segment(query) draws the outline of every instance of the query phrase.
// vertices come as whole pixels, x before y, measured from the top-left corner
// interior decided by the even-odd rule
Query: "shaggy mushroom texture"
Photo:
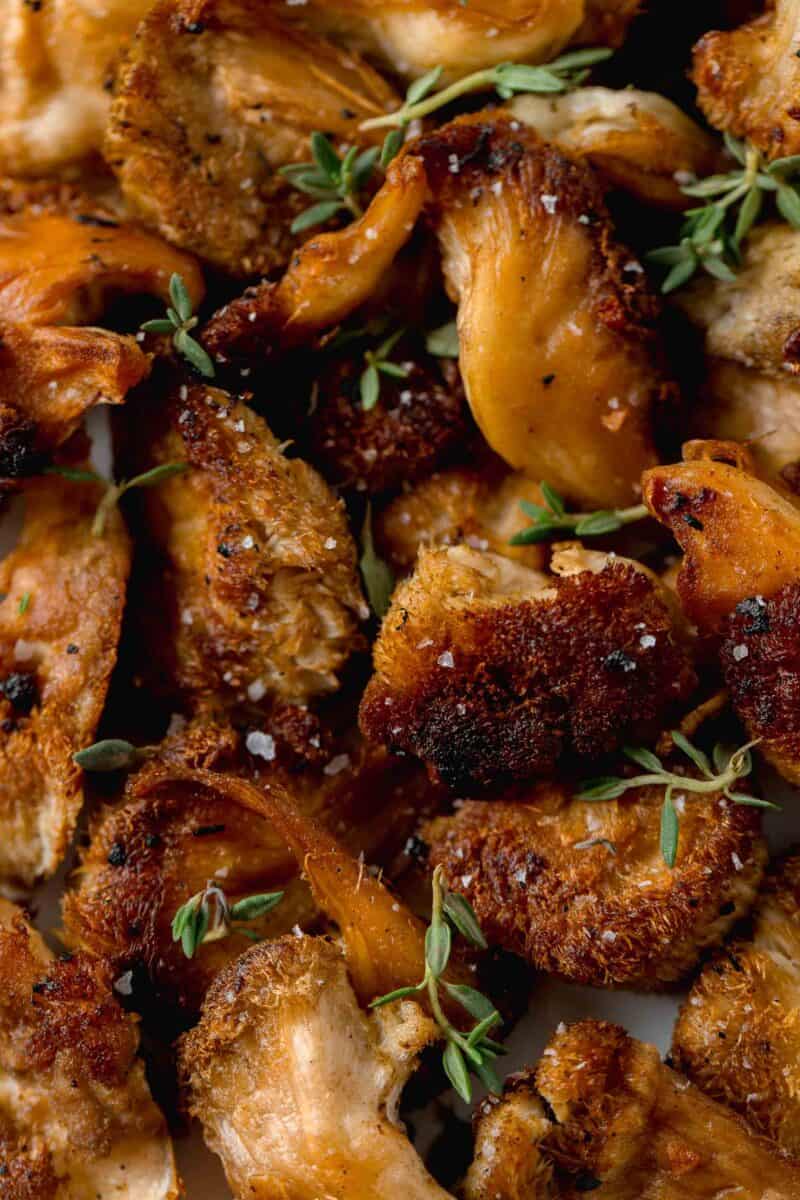
[[[596,757],[661,726],[674,706],[692,692],[696,678],[666,594],[657,580],[628,560],[577,550],[564,552],[553,564],[563,574],[547,576],[501,557],[463,547],[421,551],[414,575],[397,588],[374,649],[375,673],[362,698],[359,721],[367,737],[421,757],[433,774],[455,790],[475,790],[552,772],[564,754]]]

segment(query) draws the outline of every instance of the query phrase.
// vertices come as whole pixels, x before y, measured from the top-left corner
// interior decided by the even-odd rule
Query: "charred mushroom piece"
[[[737,463],[740,448],[731,443],[697,442],[684,447],[685,462],[651,469],[643,478],[643,495],[652,514],[669,528],[685,555],[676,584],[685,613],[704,635],[720,635],[726,620],[739,602],[754,596],[770,597],[800,577],[800,512],[786,495],[757,477],[746,453]]]
[[[318,922],[320,911],[300,877],[301,868],[282,834],[267,821],[238,806],[228,787],[233,775],[256,782],[261,789],[280,783],[307,817],[336,832],[352,855],[364,854],[370,863],[387,864],[399,853],[421,815],[435,808],[435,794],[419,769],[358,744],[356,739],[338,740],[320,762],[297,762],[275,722],[246,736],[252,755],[230,727],[204,718],[167,742],[127,784],[124,801],[108,808],[96,819],[82,862],[76,888],[65,895],[63,912],[67,943],[111,960],[119,972],[144,970],[151,986],[134,1000],[163,1023],[165,1002],[196,1011],[211,980],[249,945],[248,937],[270,938]],[[189,961],[172,937],[171,922],[178,908],[211,881],[219,885],[231,905],[252,894],[283,891],[281,904],[248,925],[246,934],[234,928],[226,938],[201,945]],[[212,779],[180,778],[185,769],[213,771]]]
[[[285,5],[244,0],[159,0],[142,22],[118,77],[104,153],[119,179],[125,198],[147,223],[155,226],[172,244],[187,249],[237,277],[264,274],[286,264],[297,241],[289,229],[292,220],[314,201],[292,189],[279,168],[310,159],[309,138],[314,130],[324,130],[339,144],[380,145],[380,137],[360,132],[361,121],[391,108],[397,97],[389,86],[352,48],[346,50],[285,24]]]
[[[0,900],[0,1020],[3,1034],[0,1055],[0,1151],[3,1194],[19,1198],[92,1200],[101,1195],[113,1195],[123,1200],[177,1200],[183,1193],[176,1173],[171,1144],[163,1118],[150,1096],[142,1061],[137,1057],[138,1035],[134,1018],[123,1011],[112,991],[112,973],[105,963],[82,955],[56,962],[42,940],[15,906]]]
[[[509,106],[514,117],[534,129],[544,140],[554,143],[572,158],[584,158],[601,170],[614,185],[628,191],[645,203],[682,210],[691,203],[676,180],[683,175],[705,176],[712,173],[719,157],[714,141],[675,105],[660,94],[627,88],[619,91],[601,87],[582,87],[558,96],[519,95]]]
[[[721,797],[682,797],[679,848],[674,868],[667,867],[660,856],[660,830],[664,788],[639,788],[616,800],[588,802],[576,799],[567,785],[543,784],[513,802],[466,802],[454,816],[437,818],[423,832],[432,865],[442,864],[449,887],[458,888],[472,904],[488,941],[520,955],[536,968],[584,985],[659,988],[684,978],[706,948],[716,946],[753,901],[767,855],[753,809],[730,805]]]
[[[800,30],[800,8],[795,0],[774,0],[761,15],[731,31],[706,33],[694,50],[693,77],[698,89],[698,102],[711,124],[736,136],[746,138],[765,155],[773,160],[800,153],[800,112],[797,101],[800,90],[800,61],[795,54]]]
[[[360,712],[361,727],[369,738],[421,757],[433,774],[453,789],[473,791],[552,772],[565,752],[593,758],[660,727],[673,707],[690,694],[696,682],[686,647],[661,585],[632,561],[581,551],[565,552],[554,561],[560,576],[546,576],[503,558],[463,547],[421,551],[414,575],[397,589],[374,649],[375,673],[364,694]]]
[[[398,376],[378,374],[379,394],[373,406],[365,404],[360,385],[365,369],[363,351],[333,360],[316,378],[316,405],[305,436],[309,459],[337,488],[375,495],[398,490],[430,475],[434,468],[459,449],[471,431],[465,399],[457,369],[441,371],[434,360],[407,338],[401,338],[392,354],[391,366],[398,369]],[[380,336],[375,344],[386,341]]]
[[[355,547],[342,505],[317,473],[302,460],[287,457],[261,417],[227,392],[194,384],[176,384],[166,396],[156,395],[132,416],[124,444],[131,475],[166,462],[187,461],[193,469],[141,494],[144,525],[153,548],[140,585],[151,599],[142,610],[154,689],[173,695],[194,710],[205,697],[218,705],[244,707],[272,702],[303,703],[314,696],[335,691],[347,658],[363,644],[357,622],[368,615],[358,581]]]
[[[224,970],[209,990],[199,1025],[183,1040],[181,1058],[194,1113],[202,1122],[207,1143],[221,1158],[236,1200],[269,1200],[279,1194],[309,1200],[325,1195],[333,1200],[381,1200],[401,1193],[410,1200],[446,1200],[447,1194],[429,1176],[396,1116],[399,1097],[422,1049],[436,1037],[436,1028],[414,1001],[404,1001],[364,1016],[348,979],[344,959],[335,947],[320,939],[294,936],[255,947]]]
[[[24,5],[3,0],[0,39],[0,170],[13,175],[47,175],[75,162],[91,160],[100,151],[110,103],[109,89],[115,60],[149,7],[148,0],[115,0],[100,7],[73,4],[68,0],[54,0],[46,5],[33,0]]]
[[[4,832],[0,849],[0,879],[26,885],[54,872],[65,852],[83,800],[82,773],[71,756],[93,741],[116,657],[130,562],[129,540],[118,512],[110,513],[104,537],[93,536],[92,521],[103,489],[96,485],[50,477],[31,483],[25,493],[26,515],[20,542],[0,565],[0,669],[3,679],[0,733],[0,810]]]
[[[753,914],[753,927],[727,946],[703,969],[680,1013],[673,1037],[672,1054],[676,1066],[709,1096],[738,1110],[755,1130],[764,1134],[793,1156],[800,1154],[800,1107],[798,1081],[800,1042],[797,1001],[800,996],[800,858],[795,854],[771,866]]]
[[[660,1200],[714,1200],[728,1193],[746,1200],[763,1200],[765,1192],[775,1200],[793,1200],[800,1188],[800,1163],[776,1154],[733,1113],[713,1101],[661,1062],[656,1048],[629,1037],[619,1026],[589,1019],[556,1034],[545,1052],[537,1072],[538,1091],[554,1113],[556,1123],[545,1147],[554,1160],[560,1196],[573,1200],[589,1191],[600,1200],[639,1200],[644,1195],[658,1196]]]
[[[800,693],[800,651],[796,635],[800,603],[800,513],[788,497],[757,477],[746,455],[738,465],[709,457],[721,443],[694,443],[689,446],[690,461],[650,471],[644,480],[645,498],[652,513],[670,528],[685,553],[677,584],[683,608],[702,633],[719,644],[722,668],[734,708],[764,755],[789,781],[800,782],[800,719],[797,712]]]

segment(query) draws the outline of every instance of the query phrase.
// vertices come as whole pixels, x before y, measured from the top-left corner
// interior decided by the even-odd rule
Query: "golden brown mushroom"
[[[790,496],[756,477],[749,456],[730,443],[690,443],[686,462],[653,470],[644,477],[644,495],[652,513],[670,529],[685,553],[676,584],[684,610],[703,635],[713,638],[719,647],[722,668],[733,706],[754,739],[759,739],[761,752],[792,782],[800,782],[800,720],[797,715],[800,692],[800,657],[796,632],[800,611],[800,513]]]
[[[149,359],[133,338],[95,327],[110,303],[121,295],[148,293],[169,304],[169,280],[173,273],[181,274],[194,305],[203,298],[203,279],[194,261],[131,225],[120,222],[114,214],[83,196],[46,198],[0,217],[0,479],[29,474],[76,430],[86,412],[97,404],[120,404],[150,370]]]
[[[113,975],[106,963],[82,955],[56,962],[40,936],[13,905],[0,900],[0,1045],[0,1156],[3,1195],[11,1200],[92,1200],[105,1195],[125,1200],[177,1200],[183,1193],[175,1169],[172,1147],[162,1116],[150,1096],[142,1062],[137,1056],[139,1036],[134,1018],[122,1010],[112,990]]]
[[[0,879],[28,885],[57,869],[69,843],[83,799],[82,773],[71,756],[93,741],[116,658],[130,562],[129,540],[120,514],[111,511],[103,537],[94,536],[92,524],[102,487],[48,476],[30,483],[25,492],[25,522],[19,543],[0,565],[0,710],[0,811],[4,835],[0,844]]]
[[[489,1096],[479,1107],[475,1127],[475,1154],[464,1181],[463,1193],[465,1200],[547,1200],[556,1195],[551,1163],[541,1148],[541,1143],[551,1129],[551,1123],[536,1092],[533,1071],[525,1071],[506,1080],[502,1097]]]
[[[100,151],[110,103],[109,86],[113,79],[114,62],[148,8],[148,0],[115,0],[102,6],[76,5],[67,0],[54,0],[43,5],[35,0],[23,5],[3,0],[0,25],[0,170],[17,175],[45,175],[74,163],[88,161]]]
[[[446,1200],[447,1196],[426,1171],[397,1117],[397,1106],[404,1083],[415,1068],[420,1051],[436,1037],[436,1028],[415,1001],[404,1001],[366,1015],[360,1009],[339,949],[319,938],[290,937],[255,947],[220,973],[208,993],[199,1025],[182,1040],[181,1061],[190,1092],[192,1112],[201,1120],[208,1145],[220,1156],[236,1200],[272,1200],[277,1196],[314,1200],[323,1195],[333,1200],[382,1200],[400,1194],[411,1200]]]
[[[659,94],[630,88],[622,90],[586,86],[555,96],[524,95],[516,97],[509,106],[514,117],[532,128],[545,140],[556,144],[570,157],[586,159],[601,170],[614,185],[630,192],[640,201],[672,209],[685,209],[691,202],[680,187],[680,177],[711,175],[716,165],[719,153],[712,138],[690,119],[674,104]]]
[[[579,984],[659,989],[686,976],[706,948],[716,946],[753,901],[767,857],[759,830],[760,821],[751,808],[731,805],[720,796],[681,795],[679,851],[673,870],[666,866],[661,855],[660,832],[664,787],[637,788],[614,800],[586,802],[575,798],[576,787],[548,782],[516,796],[514,801],[466,801],[453,816],[438,817],[423,830],[433,866],[441,864],[449,887],[464,894],[474,908],[489,943],[519,954],[538,970],[556,973]]]
[[[696,682],[686,647],[663,587],[635,563],[593,552],[566,551],[554,561],[557,574],[548,576],[498,556],[461,546],[446,549],[422,549],[413,576],[397,588],[374,649],[375,674],[362,697],[360,725],[369,738],[423,758],[433,775],[458,791],[485,788],[552,772],[563,754],[595,757],[659,728],[671,710],[690,694]]]
[[[710,1096],[738,1110],[755,1130],[766,1135],[791,1155],[800,1154],[800,1084],[798,1067],[800,1052],[800,860],[796,853],[770,866],[752,917],[752,931],[746,929],[704,968],[682,1008],[673,1034],[672,1054],[676,1067]]]
[[[727,1108],[707,1098],[684,1078],[661,1063],[656,1047],[636,1041],[617,1025],[589,1020],[558,1031],[543,1054],[536,1077],[539,1092],[554,1114],[555,1123],[545,1147],[554,1162],[559,1196],[574,1200],[589,1191],[600,1200],[637,1200],[651,1195],[662,1200],[715,1200],[728,1195],[747,1200],[794,1200],[800,1193],[800,1163],[775,1153]]]
[[[698,89],[698,103],[712,125],[749,141],[771,160],[800,153],[800,109],[797,102],[800,89],[800,62],[796,53],[800,31],[800,8],[796,0],[774,0],[757,16],[733,30],[708,32],[697,44],[694,51],[693,77]]]
[[[288,229],[293,218],[315,201],[293,190],[278,172],[283,165],[310,160],[309,136],[322,129],[338,144],[380,145],[380,134],[362,134],[360,122],[395,106],[394,90],[351,48],[345,50],[284,23],[287,7],[248,0],[159,0],[142,21],[118,76],[104,153],[120,182],[125,199],[147,223],[157,228],[169,241],[240,277],[264,274],[286,263],[297,240]]]
[[[350,654],[362,645],[357,623],[369,614],[360,592],[355,547],[343,507],[317,473],[301,459],[288,457],[261,417],[240,400],[217,388],[174,382],[166,395],[156,394],[131,416],[124,445],[129,475],[165,462],[186,461],[192,469],[141,495],[143,518],[152,549],[139,587],[150,598],[141,610],[154,687],[195,708],[205,697],[218,705],[255,706],[277,699],[293,704],[338,689],[340,674]]]
[[[129,777],[123,802],[107,808],[95,819],[88,848],[83,852],[76,888],[65,895],[63,912],[67,943],[111,960],[119,972],[145,970],[150,986],[135,999],[163,1017],[163,1000],[195,1011],[213,977],[249,945],[246,935],[234,930],[227,938],[203,945],[189,961],[172,939],[170,924],[178,908],[210,881],[219,886],[231,902],[255,893],[284,891],[282,903],[249,927],[261,937],[272,937],[317,923],[320,911],[300,877],[304,853],[297,859],[279,829],[238,805],[229,783],[233,775],[255,782],[260,789],[280,783],[307,818],[335,832],[352,855],[364,855],[370,864],[387,864],[399,853],[422,813],[435,809],[436,796],[418,767],[362,745],[356,736],[327,740],[317,760],[299,758],[288,740],[293,731],[285,724],[301,717],[288,711],[259,729],[241,736],[225,723],[201,718],[167,741],[136,775]],[[181,777],[186,768],[212,771],[211,777]],[[312,755],[320,734],[311,732],[307,754]]]

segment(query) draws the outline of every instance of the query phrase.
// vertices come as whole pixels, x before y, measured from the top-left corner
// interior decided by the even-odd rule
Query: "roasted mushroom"
[[[86,412],[97,404],[120,404],[150,370],[149,359],[133,338],[95,327],[110,303],[121,294],[149,293],[168,303],[170,274],[180,273],[194,304],[203,297],[203,280],[193,260],[130,225],[121,223],[108,210],[93,204],[86,195],[63,201],[27,205],[0,218],[0,480],[29,475],[78,428]]]
[[[202,1122],[207,1143],[221,1158],[236,1200],[270,1200],[277,1195],[312,1200],[323,1195],[334,1200],[379,1200],[400,1193],[412,1200],[446,1200],[446,1194],[427,1173],[397,1117],[397,1105],[404,1083],[415,1068],[420,1051],[436,1037],[436,1028],[415,1001],[404,1001],[365,1016],[359,1007],[339,949],[320,939],[300,936],[256,946],[222,971],[208,992],[199,1025],[184,1038],[180,1057],[190,1092],[192,1111]]]
[[[94,822],[88,847],[83,853],[76,888],[65,895],[63,910],[66,942],[111,960],[119,973],[130,971],[136,1001],[163,1020],[164,1002],[195,1011],[213,977],[248,946],[248,936],[272,937],[318,922],[319,910],[300,877],[300,866],[284,838],[269,822],[240,807],[228,784],[233,775],[255,782],[261,789],[279,783],[308,818],[335,832],[353,856],[364,855],[370,864],[387,864],[398,854],[423,813],[435,809],[437,797],[418,767],[365,747],[354,737],[331,740],[318,761],[299,760],[278,720],[243,737],[225,724],[202,718],[168,740],[138,773],[129,778],[123,802],[107,808]],[[283,891],[281,905],[240,931],[198,948],[190,961],[173,941],[170,926],[177,909],[210,881],[221,889],[231,903],[254,893]],[[214,771],[211,779],[181,778],[186,768]],[[312,733],[309,754],[321,738]],[[146,977],[148,988],[136,990]]]
[[[552,772],[567,751],[593,758],[656,729],[695,686],[695,677],[679,627],[674,622],[666,592],[652,576],[631,561],[593,552],[565,551],[554,559],[555,575],[545,575],[498,556],[462,547],[421,551],[414,575],[397,588],[374,649],[375,673],[365,692],[360,709],[360,725],[368,737],[424,759],[432,773],[453,789],[472,791]]]
[[[464,1182],[463,1192],[465,1200],[546,1200],[555,1194],[551,1163],[539,1146],[552,1127],[535,1088],[534,1072],[529,1070],[508,1078],[501,1097],[490,1096],[479,1106],[475,1129],[475,1153]]]
[[[800,11],[796,0],[774,0],[756,17],[732,31],[711,31],[699,41],[694,52],[693,77],[698,89],[698,103],[712,125],[749,141],[771,160],[800,153],[800,109],[797,102],[800,85],[800,63],[796,54],[800,24]]]
[[[103,537],[94,536],[91,525],[103,489],[95,484],[48,477],[31,482],[25,492],[25,522],[19,543],[0,565],[0,717],[0,811],[4,832],[0,848],[0,880],[31,886],[38,878],[53,873],[65,852],[83,800],[82,773],[71,756],[93,741],[116,657],[130,562],[129,542],[120,514],[110,512]]]
[[[15,175],[44,175],[99,154],[110,102],[109,91],[115,60],[148,8],[148,0],[117,0],[99,7],[54,0],[44,5],[33,2],[23,5],[3,0],[0,39],[0,170]]]
[[[544,1146],[554,1163],[559,1196],[573,1200],[590,1190],[600,1200],[638,1200],[645,1195],[665,1200],[715,1200],[728,1194],[746,1200],[792,1200],[800,1190],[800,1163],[776,1154],[733,1113],[708,1098],[677,1073],[662,1064],[655,1047],[636,1041],[617,1025],[588,1020],[558,1031],[545,1051],[535,1077],[539,1092],[554,1114],[554,1124]]]
[[[150,600],[140,609],[152,668],[148,672],[157,691],[172,696],[192,711],[204,700],[231,706],[269,704],[274,699],[296,704],[339,688],[339,676],[350,654],[362,645],[357,622],[368,615],[359,586],[355,547],[342,505],[315,471],[300,459],[288,458],[261,417],[227,392],[193,383],[174,383],[165,395],[156,393],[131,416],[124,445],[130,475],[166,462],[187,461],[192,469],[142,494],[143,519],[151,549],[138,587]]]
[[[113,976],[106,963],[81,955],[56,962],[40,936],[13,905],[0,900],[0,1018],[3,1033],[0,1054],[0,1172],[3,1196],[23,1200],[89,1200],[112,1195],[120,1200],[177,1200],[182,1193],[164,1120],[150,1096],[142,1062],[137,1058],[138,1036],[135,1019],[123,1011],[112,990]]]
[[[488,442],[508,463],[536,479],[546,478],[554,487],[591,508],[623,506],[638,496],[641,470],[656,461],[653,438],[657,409],[674,395],[663,368],[657,325],[659,306],[646,287],[643,270],[632,254],[615,240],[600,181],[588,165],[570,160],[507,117],[486,114],[457,120],[411,143],[389,170],[386,181],[363,218],[342,231],[309,241],[279,284],[263,283],[221,311],[205,330],[204,341],[211,354],[247,363],[312,339],[362,305],[410,233],[423,207],[438,236],[447,289],[458,304],[459,364],[471,410]]]
[[[614,800],[588,802],[576,799],[569,785],[547,783],[515,797],[515,801],[465,802],[453,816],[436,818],[423,832],[432,865],[442,864],[448,886],[463,893],[474,908],[488,941],[524,957],[534,967],[582,984],[658,989],[685,977],[706,948],[716,946],[753,901],[767,857],[753,809],[731,805],[720,796],[680,797],[680,840],[674,869],[668,868],[659,854],[663,787],[640,787]]]
[[[706,354],[705,373],[701,399],[692,412],[692,431],[696,436],[730,439],[749,443],[754,458],[765,471],[782,477],[795,488],[800,481],[800,379],[800,322],[797,315],[800,292],[800,262],[796,232],[785,224],[769,223],[754,229],[743,246],[741,266],[732,280],[723,281],[704,275],[676,294],[678,303],[701,333]]]
[[[238,0],[159,0],[146,15],[119,71],[104,152],[120,182],[125,199],[142,218],[175,244],[240,277],[264,274],[286,264],[296,243],[289,224],[311,202],[278,173],[280,167],[310,159],[309,138],[314,130],[324,130],[340,144],[380,145],[380,136],[361,133],[360,122],[393,106],[396,97],[390,86],[351,49],[346,50],[287,25],[282,19],[287,10],[283,4]]]
[[[472,412],[489,445],[514,467],[590,508],[623,506],[638,498],[640,471],[656,460],[653,439],[655,409],[673,394],[660,361],[656,300],[647,290],[644,273],[633,254],[616,241],[600,182],[588,165],[567,158],[514,121],[486,114],[455,121],[414,143],[406,153],[422,160],[432,197],[428,212],[438,232],[447,289],[458,304],[459,365]]]
[[[798,1077],[800,1022],[798,1015],[800,948],[800,857],[793,855],[770,866],[753,914],[752,928],[722,949],[703,970],[681,1010],[673,1037],[672,1054],[676,1066],[707,1094],[739,1111],[756,1131],[765,1134],[791,1155],[800,1154],[800,1107]]]
[[[479,5],[462,5],[459,0],[380,0],[338,0],[313,3],[289,14],[292,20],[305,28],[326,33],[361,49],[391,72],[412,79],[440,66],[444,82],[509,60],[543,63],[555,57],[575,36],[584,42],[616,45],[621,42],[628,25],[638,7],[638,0],[559,0],[482,0]]]
[[[512,546],[511,539],[530,524],[520,505],[523,501],[541,505],[542,498],[539,486],[519,472],[511,472],[498,456],[479,452],[471,465],[460,465],[438,471],[416,486],[405,490],[375,516],[376,537],[382,554],[398,573],[406,574],[413,568],[421,547],[445,546],[463,543],[474,549],[505,555],[533,568],[544,567],[547,552],[542,545]]]
[[[509,106],[515,118],[530,126],[545,140],[556,144],[571,158],[585,158],[604,173],[611,182],[645,203],[675,209],[684,209],[691,203],[680,187],[679,179],[711,174],[719,156],[712,139],[674,104],[659,94],[628,88],[618,91],[601,87],[583,87],[557,96],[519,95]]]

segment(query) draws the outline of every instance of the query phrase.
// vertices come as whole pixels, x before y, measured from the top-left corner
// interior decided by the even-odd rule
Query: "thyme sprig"
[[[762,213],[766,197],[772,195],[778,213],[794,228],[800,228],[800,156],[791,156],[767,163],[756,148],[725,133],[725,145],[738,164],[734,170],[695,181],[681,187],[685,194],[710,201],[704,205],[687,210],[677,245],[656,248],[647,255],[649,262],[669,269],[662,283],[662,292],[666,294],[684,285],[700,268],[719,280],[732,281],[741,262],[741,247]]]
[[[680,731],[671,731],[672,743],[699,769],[700,777],[687,776],[668,770],[656,754],[645,748],[626,747],[623,752],[629,760],[644,768],[647,773],[628,778],[606,775],[584,782],[577,798],[586,801],[602,801],[615,799],[631,789],[648,786],[664,786],[665,790],[661,819],[661,851],[665,862],[671,869],[675,864],[679,838],[679,821],[673,798],[674,791],[707,795],[719,793],[732,803],[752,807],[778,809],[776,804],[733,790],[737,782],[752,772],[751,748],[759,743],[753,741],[737,749],[721,744],[715,746],[712,754],[713,764],[705,753],[694,745]]]
[[[394,348],[405,332],[402,328],[389,335],[375,350],[366,349],[363,356],[366,365],[360,377],[359,386],[362,407],[364,411],[371,411],[376,405],[380,396],[381,374],[398,379],[407,378],[410,367],[390,361],[389,356]]]
[[[259,933],[243,926],[241,922],[249,922],[271,911],[283,898],[284,892],[256,894],[231,904],[222,889],[210,880],[203,890],[195,894],[176,911],[171,924],[173,942],[180,941],[185,956],[191,959],[202,944],[223,939],[233,932],[238,932],[255,941],[260,940]]]
[[[394,112],[365,120],[361,125],[362,130],[392,127],[402,129],[412,121],[426,116],[466,94],[482,91],[495,90],[502,99],[508,99],[518,93],[552,94],[563,93],[581,85],[587,77],[592,66],[608,59],[614,53],[610,48],[599,47],[575,51],[562,56],[545,65],[537,66],[508,62],[474,72],[438,91],[434,91],[443,73],[443,68],[438,66],[413,82],[406,93],[404,104]]]
[[[515,534],[510,540],[510,545],[519,546],[535,544],[559,535],[574,534],[580,537],[598,536],[616,531],[624,526],[643,519],[649,514],[645,505],[638,505],[623,509],[601,510],[589,513],[569,513],[564,500],[547,481],[541,481],[540,488],[545,503],[544,507],[524,499],[519,502],[520,508],[531,520],[531,525]]]
[[[182,276],[173,272],[169,284],[169,292],[172,305],[167,308],[166,316],[144,322],[140,327],[144,333],[171,334],[173,347],[202,375],[207,378],[213,378],[215,374],[214,364],[206,351],[198,341],[190,335],[199,322],[199,318],[193,314],[191,299]]]
[[[506,1050],[487,1035],[503,1019],[490,1000],[477,990],[466,985],[451,983],[443,978],[451,953],[453,933],[457,932],[478,949],[487,949],[487,944],[471,905],[462,895],[448,891],[442,876],[442,869],[439,865],[433,873],[433,894],[431,922],[426,932],[425,943],[425,974],[418,984],[398,989],[373,1001],[370,1007],[374,1008],[424,992],[435,1020],[445,1038],[443,1065],[448,1078],[460,1097],[468,1104],[472,1098],[471,1070],[490,1091],[499,1093],[502,1085],[490,1063]],[[461,1032],[452,1025],[442,1007],[440,988],[477,1021],[469,1032]]]
[[[110,482],[92,471],[59,466],[48,467],[45,473],[59,475],[73,482],[89,482],[103,485],[106,489],[97,507],[92,526],[93,536],[102,536],[110,513],[125,493],[134,488],[144,488],[154,486],[173,476],[189,470],[189,464],[185,462],[172,462],[159,465],[128,480],[122,480],[118,483]]]
[[[364,214],[359,195],[370,179],[381,153],[377,146],[362,151],[356,146],[349,148],[341,158],[325,133],[315,131],[310,138],[312,161],[284,166],[279,171],[292,187],[318,201],[293,219],[290,230],[296,234],[327,221],[340,212],[344,212],[355,218]]]

